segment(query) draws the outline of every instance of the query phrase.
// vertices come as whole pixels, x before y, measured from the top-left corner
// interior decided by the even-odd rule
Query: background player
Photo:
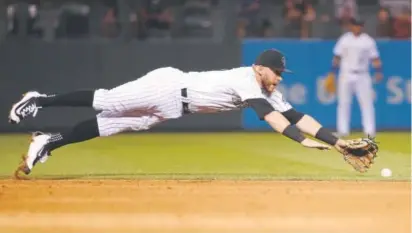
[[[339,38],[333,50],[334,56],[332,63],[332,71],[330,72],[326,81],[326,87],[329,92],[335,93],[334,79],[336,70],[340,67],[337,84],[338,109],[337,110],[337,129],[339,136],[348,136],[350,133],[350,124],[351,106],[353,95],[355,94],[359,103],[361,110],[363,131],[365,135],[376,136],[375,120],[374,97],[373,83],[369,73],[370,59],[376,72],[375,79],[378,83],[383,77],[381,70],[382,65],[376,43],[373,38],[363,31],[363,21],[354,18],[351,23],[351,31],[344,34]]]
[[[45,162],[50,152],[60,147],[102,136],[108,136],[129,130],[146,130],[163,121],[180,117],[184,114],[226,111],[248,106],[252,107],[260,118],[266,121],[277,131],[306,147],[321,149],[329,149],[331,147],[304,137],[299,130],[333,146],[341,153],[347,142],[338,139],[311,117],[295,110],[282,98],[282,94],[275,90],[282,79],[281,74],[288,71],[285,67],[285,57],[277,50],[268,50],[259,55],[253,67],[244,67],[220,71],[192,72],[186,73],[171,67],[157,69],[136,80],[109,90],[102,89],[94,90],[77,91],[50,96],[33,92],[28,93],[12,107],[9,117],[12,123],[18,123],[28,116],[35,116],[40,108],[69,106],[70,107],[88,106],[100,111],[98,115],[75,126],[70,131],[53,134],[38,133],[34,135],[27,154],[18,170],[28,174],[38,161]]]

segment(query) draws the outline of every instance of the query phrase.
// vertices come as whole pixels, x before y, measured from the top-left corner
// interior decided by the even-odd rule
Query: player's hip
[[[351,76],[365,76],[370,74],[368,69],[364,68],[342,68],[339,73],[340,75]]]
[[[156,116],[160,119],[172,119],[181,117],[183,115],[181,98],[177,96],[173,95],[165,95],[161,96],[149,95],[142,96],[136,95],[136,96],[127,98],[120,102],[112,102],[109,98],[109,100],[99,104],[101,112],[99,114],[100,117],[116,118],[117,117],[131,117],[152,116]]]
[[[168,119],[181,117],[182,113],[182,95],[181,91],[183,87],[184,82],[182,77],[184,73],[178,69],[170,67],[164,67],[152,71],[143,76],[143,77],[110,90],[97,90],[95,94],[95,104],[97,110],[102,110],[104,111],[103,115],[117,117],[136,117],[146,115],[155,115],[161,118]]]
[[[94,109],[103,111],[105,116],[112,117],[136,117],[146,115],[156,115],[162,118],[176,118],[181,116],[181,106],[182,108],[180,90],[179,86],[159,83],[159,85],[155,85],[151,83],[137,80],[137,82],[128,85],[123,88],[117,88],[110,90],[99,89],[95,92],[94,101]]]
[[[352,82],[352,81],[369,80],[371,79],[371,75],[370,75],[369,71],[354,71],[350,70],[348,71],[341,71],[338,76],[339,81],[342,82],[348,82],[346,81]]]

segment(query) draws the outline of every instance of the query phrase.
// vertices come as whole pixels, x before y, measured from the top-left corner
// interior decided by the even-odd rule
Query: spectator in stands
[[[129,38],[136,38],[140,40],[144,40],[148,38],[148,34],[146,26],[145,17],[147,13],[146,7],[145,4],[140,5],[138,4],[134,6],[131,6],[132,12],[131,11],[128,18],[130,23],[130,27],[128,33]]]
[[[109,38],[113,38],[119,36],[120,32],[120,29],[121,25],[119,20],[118,19],[119,15],[119,11],[117,1],[115,0],[100,0],[99,8],[104,11],[103,18],[102,16],[101,23],[101,32],[103,36],[104,37]],[[97,7],[97,5],[94,6]]]
[[[305,0],[304,2],[303,0],[302,23],[301,38],[308,38],[312,37],[312,28],[313,24],[316,19],[316,11],[313,6],[313,5],[310,0]]]
[[[34,37],[42,37],[43,32],[44,31],[36,26],[38,25],[36,25],[39,19],[38,11],[39,3],[37,4],[30,4],[28,8],[28,12],[27,29],[28,35]]]
[[[8,33],[11,35],[17,35],[19,31],[19,21],[17,11],[18,13],[18,8],[17,4],[11,4],[7,6],[7,20],[8,24],[7,25]]]
[[[260,29],[260,33],[259,37],[266,38],[270,38],[275,36],[272,23],[267,19],[263,19],[261,25]]]
[[[246,21],[242,20],[238,20],[237,24],[236,33],[238,38],[245,38],[247,35],[247,25]]]
[[[394,38],[401,39],[410,39],[411,35],[411,16],[410,9],[408,8],[404,8],[399,15],[396,16],[393,23],[394,34]]]
[[[57,23],[58,22],[56,30],[56,38],[81,38],[89,36],[89,26],[90,6],[84,3],[76,2],[65,2],[60,8],[60,12]]]
[[[293,0],[286,0],[285,3],[283,10],[284,26],[284,37],[300,38],[301,34],[302,19],[302,15],[301,10],[299,10],[297,6]]]
[[[377,27],[377,37],[384,38],[388,38],[392,37],[393,34],[392,23],[391,15],[390,14],[389,9],[386,8],[382,6],[378,12],[377,18],[378,22]]]
[[[345,5],[340,12],[339,16],[338,21],[343,31],[349,31],[351,25],[351,21],[354,17],[355,18],[354,12],[351,6],[349,5]]]
[[[102,32],[104,37],[111,38],[117,37],[119,34],[119,26],[117,18],[117,14],[115,10],[115,8],[109,8],[105,15],[104,16],[102,22]]]
[[[173,22],[174,22],[174,18],[170,8],[165,6],[165,5],[164,1],[158,0],[149,0],[145,9],[143,12],[143,19],[145,23],[145,27],[148,29],[152,28],[153,29],[168,30],[170,29]]]
[[[240,34],[244,34],[244,36],[253,37],[259,36],[259,31],[261,26],[259,21],[260,1],[258,0],[242,0],[238,16],[238,31]]]
[[[39,2],[38,0],[29,0],[27,5],[23,5],[18,3],[7,5],[7,9],[8,31],[10,35],[17,35],[22,25],[20,21],[21,19],[19,15],[24,11],[24,16],[27,20],[26,21],[26,32],[28,36],[35,37],[41,37],[43,33],[43,30],[35,26],[39,18],[38,12]],[[28,7],[26,8],[22,6]]]

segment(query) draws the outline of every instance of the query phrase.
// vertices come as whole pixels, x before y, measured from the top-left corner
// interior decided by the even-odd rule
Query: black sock
[[[52,106],[67,107],[92,107],[93,103],[94,95],[95,90],[79,90],[81,91],[76,91],[63,94],[52,95],[45,97],[41,97],[37,98],[37,102],[36,104],[40,107],[48,107]]]
[[[92,118],[94,119],[87,120],[75,125],[72,129],[67,132],[53,134],[49,140],[49,142],[46,146],[46,150],[49,152],[63,146],[70,144],[81,142],[95,138],[100,136],[97,122],[97,118]]]

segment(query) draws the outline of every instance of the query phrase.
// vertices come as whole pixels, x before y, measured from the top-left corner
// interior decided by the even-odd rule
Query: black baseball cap
[[[286,68],[286,60],[284,55],[279,51],[275,49],[268,49],[270,50],[266,50],[259,55],[256,60],[254,64],[259,65],[270,68],[271,70],[275,72],[276,71],[292,73],[293,72],[287,69]]]

